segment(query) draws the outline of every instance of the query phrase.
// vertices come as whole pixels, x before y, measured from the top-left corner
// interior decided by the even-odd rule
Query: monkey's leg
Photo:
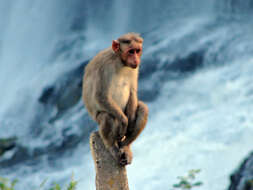
[[[118,163],[120,163],[121,157],[121,152],[118,145],[117,140],[118,135],[117,132],[118,132],[117,127],[117,120],[115,120],[112,116],[105,112],[101,112],[97,115],[96,119],[99,124],[99,132],[100,136],[102,139],[105,146],[110,152],[114,158]]]
[[[134,122],[131,126],[130,124],[127,129],[126,138],[120,143],[120,147],[121,151],[124,151],[121,162],[123,162],[126,164],[130,164],[132,161],[132,153],[130,149],[130,146],[133,141],[138,137],[145,127],[147,122],[148,116],[148,108],[143,102],[139,101],[138,104],[138,106],[136,112],[136,117],[135,124]]]
[[[148,116],[148,108],[141,100],[140,102],[139,100],[138,105],[136,112],[136,120],[133,124],[128,126],[125,140],[121,143],[121,146],[127,146],[129,145],[138,137],[145,127],[147,122]]]

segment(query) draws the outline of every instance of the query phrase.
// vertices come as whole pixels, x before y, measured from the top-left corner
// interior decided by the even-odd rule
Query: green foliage
[[[77,183],[78,182],[74,180],[73,175],[71,179],[71,180],[67,187],[65,188],[61,188],[61,186],[59,184],[55,183],[53,184],[55,185],[48,190],[65,190],[63,189],[70,190],[76,190]]]
[[[203,183],[200,181],[196,181],[196,174],[197,174],[202,170],[196,169],[198,170],[190,170],[187,175],[187,176],[178,176],[179,182],[173,185],[173,188],[184,190],[191,190],[192,188],[201,186]],[[78,182],[74,180],[73,175],[70,182],[67,186],[68,187],[62,188],[59,184],[55,183],[54,182],[53,186],[46,190],[76,190],[77,183]],[[14,188],[15,184],[19,181],[15,180],[11,181],[5,178],[1,178],[0,176],[0,190],[15,190]],[[39,190],[42,190],[47,180],[44,180],[39,187]],[[249,182],[253,183],[252,181]]]
[[[179,182],[173,185],[174,188],[176,188],[184,190],[191,190],[192,188],[201,186],[203,183],[200,181],[195,181],[196,179],[196,174],[197,174],[202,170],[198,169],[196,170],[191,170],[189,171],[187,176],[179,176],[179,178],[178,176]]]
[[[0,176],[0,190],[15,190],[14,188],[15,184],[19,181],[15,180],[11,181],[5,178],[1,178]],[[53,186],[48,189],[49,190],[76,190],[77,183],[78,182],[74,180],[72,176],[72,178],[70,182],[66,188],[62,188],[59,184],[55,183],[54,184]],[[47,180],[44,180],[41,185],[40,184],[39,190],[43,189],[43,187],[45,184]]]
[[[14,188],[15,184],[19,181],[15,180],[11,181],[5,178],[1,178],[0,176],[0,190],[14,190]]]
[[[72,176],[72,178],[71,181],[68,186],[67,189],[68,190],[75,190],[77,185],[77,181],[74,180]]]
[[[60,185],[55,183],[55,185],[48,190],[61,190],[61,189]]]

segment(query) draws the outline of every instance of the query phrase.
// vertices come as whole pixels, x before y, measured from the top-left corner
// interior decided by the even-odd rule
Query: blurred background
[[[149,121],[145,130],[132,147],[134,155],[133,163],[127,166],[130,190],[142,190],[169,189],[177,180],[177,176],[182,175],[190,169],[201,169],[199,179],[205,183],[198,190],[221,190],[228,189],[230,184],[230,176],[253,149],[253,53],[252,35],[253,29],[252,16],[253,0],[158,0],[154,1],[114,0],[109,1],[87,0],[7,0],[0,3],[0,143],[0,176],[12,179],[19,178],[18,190],[35,190],[46,178],[49,186],[53,181],[64,185],[69,181],[73,173],[78,182],[78,190],[86,189],[95,190],[95,172],[88,143],[90,133],[98,127],[88,116],[81,99],[81,92],[83,69],[89,60],[102,49],[111,45],[112,40],[127,32],[139,32],[144,39],[144,51],[139,80],[139,98],[148,104],[150,111]]]

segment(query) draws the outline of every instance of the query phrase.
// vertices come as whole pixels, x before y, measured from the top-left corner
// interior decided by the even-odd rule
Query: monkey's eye
[[[131,49],[127,52],[130,54],[134,54],[135,52],[135,50],[133,49]]]
[[[121,42],[123,43],[130,44],[131,41],[129,40],[122,40]]]
[[[139,54],[141,51],[141,49],[131,49],[127,52],[130,54],[136,54],[134,53]]]
[[[137,54],[140,53],[141,49],[136,49],[136,52]]]

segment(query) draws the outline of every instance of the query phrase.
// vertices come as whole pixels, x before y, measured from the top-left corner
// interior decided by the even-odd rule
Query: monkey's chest
[[[130,92],[130,86],[128,81],[122,78],[118,78],[114,80],[113,81],[115,82],[111,83],[111,91],[110,89],[112,99],[120,106],[122,110],[124,110],[127,104],[129,98]]]

